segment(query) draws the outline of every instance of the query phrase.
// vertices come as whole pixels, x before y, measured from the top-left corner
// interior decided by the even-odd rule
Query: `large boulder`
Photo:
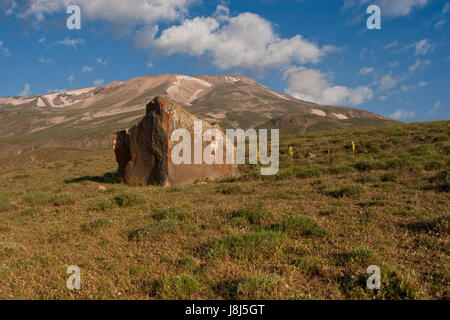
[[[191,134],[192,151],[194,147],[194,121],[201,121],[204,132],[209,129],[221,129],[199,119],[185,110],[178,104],[165,97],[157,97],[147,104],[145,117],[136,125],[129,130],[118,132],[115,139],[114,148],[117,162],[119,166],[118,171],[119,176],[127,183],[137,185],[156,185],[167,186],[189,184],[199,180],[209,179],[211,180],[237,176],[239,172],[236,164],[205,164],[194,164],[193,158],[190,164],[174,164],[171,157],[172,148],[176,145],[171,142],[172,133],[178,129],[185,129]],[[211,143],[202,141],[202,150]],[[224,156],[226,143],[224,141]]]

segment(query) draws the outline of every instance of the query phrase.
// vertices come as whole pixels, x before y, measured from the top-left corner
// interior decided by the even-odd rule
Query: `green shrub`
[[[141,195],[135,194],[122,193],[114,197],[114,201],[121,207],[131,207],[135,205],[141,204],[145,202],[145,200]]]
[[[210,247],[209,254],[213,256],[219,255],[228,255],[233,258],[242,259],[244,258],[255,259],[259,257],[272,257],[282,245],[285,238],[284,234],[280,232],[268,231],[262,230],[264,231],[251,232],[243,234],[231,235],[213,242]]]
[[[407,224],[406,227],[412,231],[418,232],[422,232],[440,234],[450,234],[450,214],[446,214],[438,218],[427,220],[422,220],[418,222],[415,222]]]
[[[381,166],[380,165],[377,161],[373,160],[363,160],[356,162],[354,165],[355,169],[356,169],[359,171],[369,171],[377,169]]]
[[[114,203],[110,200],[102,200],[98,202],[93,206],[92,205],[91,209],[101,211],[106,211],[111,209],[114,207]]]
[[[244,190],[241,185],[235,184],[231,185],[227,185],[220,189],[220,191],[221,193],[226,195],[235,194],[240,194],[244,193]]]
[[[346,252],[342,253],[336,255],[336,261],[338,265],[345,265],[345,264],[354,262],[361,263],[372,257],[373,253],[371,250],[363,248],[356,248],[350,252]]]
[[[281,177],[295,177],[305,179],[303,178],[317,177],[321,176],[323,173],[323,169],[318,167],[308,168],[299,167],[295,166],[291,166],[283,171],[281,175],[283,176]]]
[[[30,205],[42,205],[47,203],[50,201],[51,197],[48,193],[40,191],[36,191],[28,194],[23,198],[24,202],[25,202]]]
[[[19,211],[19,216],[31,216],[35,214],[36,212],[37,214],[37,209],[33,208],[29,208],[24,210],[23,209],[20,213]]]
[[[52,197],[50,201],[52,202],[54,206],[62,206],[69,205],[74,203],[74,201],[70,196],[66,195],[57,195],[53,197]]]
[[[168,233],[173,232],[178,225],[178,222],[172,219],[163,219],[163,220],[156,222],[151,223],[144,227],[133,231],[129,233],[128,238],[131,241],[152,240],[156,239],[162,235]]]
[[[444,160],[442,159],[435,159],[427,161],[424,165],[424,169],[427,171],[431,171],[444,168],[446,167],[446,164]]]
[[[196,258],[192,256],[188,256],[179,261],[179,264],[182,269],[187,271],[191,271],[195,269],[197,267],[198,263],[197,259]]]
[[[445,170],[440,172],[435,176],[430,179],[431,182],[437,184],[436,190],[443,192],[449,192],[450,190],[450,170]]]
[[[166,219],[170,219],[182,221],[188,216],[188,212],[184,209],[179,207],[170,207],[172,208],[160,209],[155,210],[153,217],[156,220],[160,221]]]
[[[81,226],[81,230],[87,232],[91,232],[103,227],[106,227],[112,225],[112,221],[108,218],[102,217],[91,220],[89,223],[82,224]]]
[[[322,270],[322,265],[321,261],[317,257],[308,255],[306,256],[305,256],[295,260],[295,265],[299,268],[305,273],[311,275],[319,275]]]
[[[14,209],[15,207],[14,205],[8,202],[0,201],[0,213],[5,212],[7,212]]]
[[[157,294],[159,298],[166,299],[187,299],[198,292],[201,286],[200,282],[193,276],[188,274],[179,275],[165,278],[164,278],[157,290]]]
[[[265,222],[273,216],[272,212],[271,212],[263,205],[264,204],[260,202],[255,204],[246,207],[236,212],[234,212],[233,216],[236,217],[241,217],[247,220],[252,224],[256,225],[260,225],[264,222]]]
[[[329,192],[330,195],[336,198],[351,197],[364,193],[366,189],[363,187],[359,185],[352,185],[350,186],[345,186],[337,190]]]
[[[285,280],[277,274],[258,274],[250,277],[240,282],[237,287],[237,295],[239,299],[251,300],[255,300],[272,299],[276,298],[278,292],[282,290],[284,287]]]
[[[317,223],[310,219],[306,217],[302,216],[290,216],[282,222],[280,226],[280,230],[284,232],[290,236],[296,237],[300,236],[309,237],[324,237],[329,235],[329,232],[321,228]]]
[[[390,172],[385,174],[381,177],[381,180],[384,182],[397,182],[398,178],[397,174],[394,172]]]
[[[376,180],[375,176],[372,174],[368,173],[364,173],[360,175],[356,181],[360,183],[366,183],[375,182]]]

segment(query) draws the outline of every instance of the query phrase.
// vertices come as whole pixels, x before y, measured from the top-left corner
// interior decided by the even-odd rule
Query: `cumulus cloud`
[[[17,4],[15,0],[10,0],[9,3],[6,3],[9,5],[5,12],[5,15],[9,15],[13,14],[14,10],[17,8]]]
[[[50,64],[54,62],[54,60],[50,58],[42,58],[42,57],[38,59],[39,62],[45,64]]]
[[[379,92],[383,92],[394,88],[402,81],[402,79],[398,77],[392,76],[392,73],[390,73],[385,75],[381,78],[380,83],[378,89]]]
[[[67,81],[68,79],[68,82],[72,83],[75,79],[75,78],[74,74],[72,74],[68,77]]]
[[[423,39],[419,41],[414,43],[412,46],[415,50],[415,54],[416,56],[421,55],[425,55],[429,52],[433,50],[433,48],[434,48],[429,39]]]
[[[81,70],[83,74],[84,73],[91,72],[93,71],[93,67],[88,66],[84,66]]]
[[[19,96],[25,97],[26,96],[30,96],[31,94],[31,85],[27,83],[26,83],[24,87],[23,92],[22,90],[19,94]]]
[[[448,21],[446,17],[447,13],[450,12],[450,2],[447,2],[443,7],[442,11],[439,17],[437,22],[434,24],[435,29],[439,29],[443,27],[447,22]]]
[[[390,72],[382,77],[378,84],[377,92],[384,92],[396,88],[398,85],[407,80],[419,69],[424,67],[430,65],[430,60],[424,60],[417,58],[414,64],[409,67],[407,72],[401,75],[395,76]],[[404,92],[407,92],[413,89],[420,88],[428,85],[429,84],[421,80],[416,86],[410,86],[404,85],[399,88]]]
[[[317,70],[304,68],[305,67],[291,67],[286,70],[284,75],[288,82],[288,88],[286,89],[286,93],[296,98],[303,100],[310,101],[325,105],[359,105],[368,100],[373,99],[373,92],[369,87],[361,86],[353,89],[342,86],[335,86],[330,83],[327,75]]]
[[[366,75],[371,73],[375,70],[374,69],[373,67],[364,67],[360,69],[360,75]]]
[[[416,71],[418,69],[422,67],[424,67],[430,65],[430,60],[426,60],[416,59],[415,63],[408,68],[408,70],[412,73]]]
[[[379,5],[382,11],[382,16],[390,18],[395,18],[403,16],[407,16],[415,10],[424,8],[430,0],[371,0],[373,1],[365,0],[345,0],[343,10],[357,7],[368,6],[371,4],[375,4]]]
[[[81,38],[73,39],[66,37],[65,39],[53,42],[50,46],[50,47],[54,46],[58,46],[58,45],[71,47],[75,50],[78,46],[83,45],[85,44],[85,40]]]
[[[0,52],[1,52],[3,56],[8,57],[11,55],[11,54],[8,48],[4,45],[3,41],[0,41]]]
[[[95,86],[102,86],[104,84],[104,80],[102,79],[96,79],[98,80],[94,80],[93,83]]]
[[[387,50],[393,48],[397,47],[398,45],[398,40],[394,40],[396,41],[391,42],[383,47],[383,48]]]
[[[97,63],[105,66],[107,65],[107,61],[105,60],[102,59],[104,58],[97,58],[96,61]]]
[[[83,17],[94,20],[103,20],[108,22],[125,24],[130,25],[149,24],[164,21],[174,21],[182,18],[187,12],[187,8],[196,0],[129,0],[125,1],[121,0],[79,0],[75,3],[81,7]],[[26,0],[25,8],[20,14],[21,17],[35,17],[40,21],[44,20],[46,15],[64,12],[69,5],[73,4],[73,0]]]
[[[160,53],[168,55],[179,53],[194,56],[207,56],[211,58],[212,63],[221,69],[243,68],[252,69],[261,69],[285,66],[294,63],[304,64],[309,63],[318,63],[328,53],[336,49],[331,46],[320,47],[298,35],[291,38],[280,38],[274,31],[272,23],[256,14],[246,12],[234,17],[230,17],[224,7],[219,7],[220,15],[216,14],[211,17],[198,17],[184,21],[181,25],[173,26],[163,31],[157,38],[158,26],[151,26],[141,29],[135,37],[136,47],[157,49]]]
[[[393,114],[389,115],[389,117],[395,120],[408,120],[412,118],[416,115],[416,112],[412,111],[408,111],[403,109],[396,110]]]
[[[401,90],[406,93],[407,92],[421,88],[425,87],[429,84],[426,82],[422,81],[418,83],[416,84],[418,85],[403,85],[401,86]]]
[[[433,112],[434,112],[441,108],[442,106],[442,105],[441,101],[436,101],[433,106],[431,110]]]

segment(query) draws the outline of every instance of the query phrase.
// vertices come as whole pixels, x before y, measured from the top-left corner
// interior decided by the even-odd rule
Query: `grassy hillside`
[[[450,222],[449,201],[450,179],[450,122],[436,122],[357,130],[283,136],[281,143],[281,168],[278,176],[261,178],[257,166],[242,166],[242,178],[227,181],[198,183],[192,186],[167,188],[153,187],[131,187],[120,183],[114,173],[116,166],[112,149],[92,151],[69,149],[47,149],[0,160],[0,298],[125,299],[261,299],[450,299]],[[367,267],[374,264],[382,268],[382,288],[378,293],[365,289]],[[79,265],[82,273],[82,290],[74,293],[66,289],[66,270],[69,265]],[[288,145],[293,145],[295,153],[292,162],[288,154]],[[356,142],[357,152],[353,156],[351,142]],[[304,158],[307,153],[316,154],[314,159]]]

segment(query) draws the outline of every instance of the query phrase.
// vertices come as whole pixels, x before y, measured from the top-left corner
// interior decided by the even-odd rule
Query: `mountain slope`
[[[206,121],[220,124],[223,128],[236,127],[245,129],[253,127],[276,127],[277,121],[280,117],[293,116],[299,119],[313,119],[317,127],[326,128],[328,123],[333,123],[332,129],[342,127],[353,126],[352,121],[368,120],[372,124],[385,123],[391,120],[375,114],[355,109],[325,106],[299,100],[276,92],[245,77],[213,76],[203,76],[193,77],[181,75],[165,74],[167,75],[141,77],[122,82],[113,82],[103,87],[94,87],[27,97],[16,97],[0,98],[0,154],[22,152],[45,146],[63,146],[92,148],[109,145],[113,135],[116,131],[128,128],[143,116],[146,103],[156,95],[166,95],[185,106],[186,110]],[[283,123],[279,122],[278,127],[284,132]],[[297,129],[302,132],[302,125]]]

